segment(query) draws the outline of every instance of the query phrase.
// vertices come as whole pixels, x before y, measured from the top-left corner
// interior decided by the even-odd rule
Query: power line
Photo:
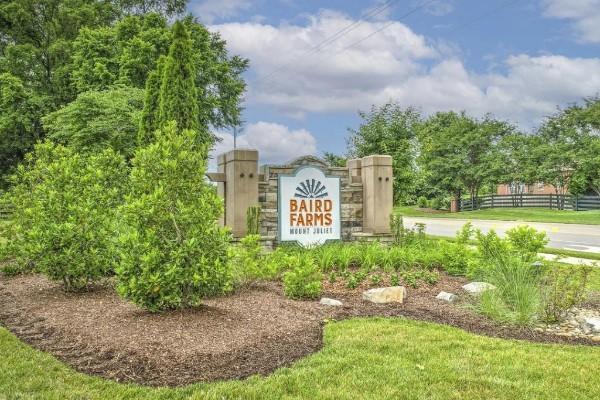
[[[377,33],[385,29],[395,23],[402,20],[424,8],[430,4],[439,0],[428,0],[410,10],[398,18],[387,23],[374,32],[338,52],[334,53],[336,54],[340,53],[357,44],[371,37]],[[312,48],[303,55],[309,55],[312,53],[318,52],[327,45],[332,43],[358,27],[364,20],[359,20],[347,26],[354,26],[353,28],[344,32],[333,40],[326,39],[322,42]],[[265,83],[271,81],[271,77],[288,66],[292,64],[293,61],[290,62],[280,67],[263,77],[255,81],[255,83]],[[376,13],[370,16],[377,15],[398,2],[397,1],[389,1],[383,5],[388,5],[383,9],[381,9]],[[342,28],[338,33],[344,30]],[[331,36],[336,36],[335,34]]]
[[[301,54],[297,56],[289,62],[279,67],[262,77],[254,81],[257,83],[263,81],[292,64],[294,60],[296,60],[303,56],[309,55],[313,53],[318,52],[323,48],[337,40],[355,29],[364,22],[364,19],[375,17],[393,6],[401,0],[389,0],[381,5],[373,9],[363,16],[358,20],[351,23],[345,27],[339,30],[332,35],[324,39]]]

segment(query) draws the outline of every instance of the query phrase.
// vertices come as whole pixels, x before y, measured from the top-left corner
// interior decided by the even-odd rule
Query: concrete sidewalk
[[[506,231],[517,226],[526,225],[530,226],[540,231],[545,231],[549,239],[548,247],[560,249],[581,251],[586,252],[600,253],[600,225],[569,224],[516,221],[478,220],[410,217],[403,217],[405,226],[413,228],[416,223],[422,223],[426,225],[426,234],[450,237],[454,237],[457,231],[461,229],[464,224],[471,222],[474,227],[486,233],[492,230],[496,231],[500,237],[505,236]]]

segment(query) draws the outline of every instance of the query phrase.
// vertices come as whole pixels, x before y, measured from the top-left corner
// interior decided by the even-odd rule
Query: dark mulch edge
[[[288,335],[249,344],[237,352],[199,355],[194,361],[195,368],[188,363],[174,364],[169,376],[157,374],[156,359],[149,359],[135,352],[122,352],[117,348],[100,350],[72,337],[68,337],[45,323],[44,319],[28,314],[11,292],[0,281],[0,325],[6,328],[23,341],[37,349],[50,353],[79,372],[114,380],[118,382],[132,382],[149,386],[180,386],[198,382],[209,382],[217,380],[243,379],[256,374],[267,375],[279,368],[289,366],[301,358],[321,350],[323,345],[323,321],[307,329]],[[464,308],[434,300],[411,302],[410,291],[407,303],[380,305],[364,302],[360,296],[360,288],[354,291],[327,290],[326,286],[324,295],[342,299],[345,306],[327,308],[326,319],[341,320],[352,318],[375,317],[400,317],[452,326],[474,334],[505,339],[512,339],[551,344],[600,346],[600,344],[585,338],[565,337],[518,327],[504,326]],[[439,289],[431,288],[431,293]],[[432,296],[422,296],[427,299]]]

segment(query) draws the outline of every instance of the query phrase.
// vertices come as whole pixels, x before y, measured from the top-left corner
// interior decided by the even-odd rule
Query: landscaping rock
[[[600,333],[600,318],[596,317],[589,317],[591,318],[587,318],[584,320],[583,327],[584,331],[594,333]]]
[[[481,294],[485,291],[495,289],[497,288],[493,285],[485,282],[472,282],[470,283],[462,286],[462,288],[470,294],[475,295]]]
[[[452,303],[453,302],[457,300],[458,300],[458,296],[452,293],[451,293],[443,291],[436,296],[436,299],[444,300],[444,301]]]
[[[382,304],[395,302],[398,303],[403,303],[406,297],[407,293],[405,288],[401,286],[396,286],[392,287],[378,288],[368,290],[363,292],[362,299],[375,303]]]
[[[320,302],[319,303],[323,305],[332,306],[341,306],[344,304],[340,301],[335,299],[327,298],[321,298]]]

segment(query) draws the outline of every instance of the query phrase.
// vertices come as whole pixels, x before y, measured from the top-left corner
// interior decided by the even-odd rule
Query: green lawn
[[[489,338],[470,334],[458,329],[439,325],[402,319],[374,319],[351,320],[327,324],[325,332],[325,349],[298,362],[293,367],[282,369],[268,377],[254,377],[247,380],[195,385],[174,389],[156,389],[120,384],[76,373],[57,360],[22,343],[6,330],[0,328],[0,399],[222,399],[390,399],[394,398],[411,399],[600,399],[600,383],[595,366],[600,358],[600,348],[538,344]]]
[[[422,211],[414,206],[402,206],[395,208],[395,212],[405,216],[436,218],[475,219],[540,222],[586,224],[600,225],[600,210],[574,212],[576,211],[564,211],[536,208],[500,208],[470,211],[466,211],[455,213],[446,212],[436,213]]]

